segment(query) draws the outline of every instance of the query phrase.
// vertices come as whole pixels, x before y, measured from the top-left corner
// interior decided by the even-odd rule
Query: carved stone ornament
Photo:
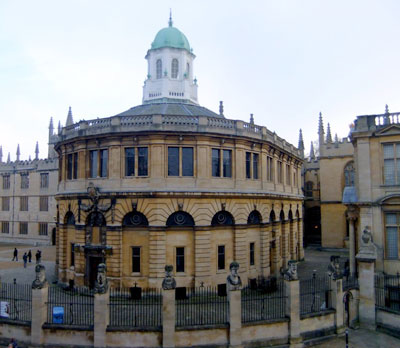
[[[165,268],[165,277],[162,282],[162,286],[163,290],[171,290],[176,288],[176,282],[174,278],[173,277],[173,266],[171,265],[166,265]]]
[[[230,273],[227,278],[227,286],[228,290],[232,291],[233,290],[240,290],[242,286],[242,284],[240,276],[238,275],[239,263],[235,261],[232,261],[230,265]]]
[[[343,276],[342,272],[340,269],[340,264],[339,262],[340,256],[334,255],[333,254],[330,258],[330,263],[328,267],[328,275],[334,279],[334,280],[341,279]]]
[[[40,264],[37,264],[35,267],[36,276],[35,279],[32,284],[32,289],[41,289],[48,286],[48,283],[46,279],[45,269],[44,265]]]
[[[289,260],[291,261],[288,261],[288,268],[284,274],[284,279],[290,281],[294,280],[298,280],[297,265],[298,264],[297,261],[293,260]]]
[[[108,283],[106,275],[106,266],[103,262],[98,265],[98,269],[97,278],[95,282],[94,292],[99,294],[103,294],[107,292],[108,288]]]
[[[362,260],[371,262],[376,260],[377,258],[377,248],[375,244],[373,243],[372,234],[369,226],[366,226],[363,231],[363,233],[361,239],[361,243],[358,254],[357,254],[356,258]]]
[[[92,212],[92,220],[93,220],[98,217],[102,215],[97,213],[101,212],[103,213],[108,211],[113,206],[113,202],[112,198],[110,203],[105,205],[100,205],[99,202],[100,197],[98,188],[94,186],[95,185],[91,182],[90,181],[87,191],[91,204],[88,205],[80,203],[80,207],[81,209],[86,212]],[[95,222],[96,221],[92,221],[91,224],[92,226]]]

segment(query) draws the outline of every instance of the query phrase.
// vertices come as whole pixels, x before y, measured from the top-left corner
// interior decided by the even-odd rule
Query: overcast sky
[[[17,144],[21,145],[21,158],[34,157],[34,145],[39,140],[40,158],[47,156],[47,137],[50,117],[65,124],[68,108],[72,107],[74,121],[112,116],[141,103],[143,82],[147,73],[147,63],[144,57],[158,31],[167,26],[170,7],[175,26],[186,35],[195,55],[194,73],[198,80],[200,104],[218,113],[218,102],[223,99],[226,118],[249,121],[249,114],[253,112],[256,124],[265,126],[297,147],[298,131],[302,127],[307,153],[311,140],[317,140],[318,114],[322,112],[325,124],[330,121],[333,137],[336,132],[340,138],[348,135],[349,125],[358,115],[383,113],[387,103],[391,112],[400,111],[400,1],[319,1],[261,1],[206,0],[96,1],[73,0],[63,1],[0,0],[0,139],[5,161],[8,151],[14,160]]]

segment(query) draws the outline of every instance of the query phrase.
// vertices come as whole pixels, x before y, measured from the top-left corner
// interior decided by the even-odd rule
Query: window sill
[[[216,274],[225,274],[226,273],[226,269],[221,269],[217,270]]]
[[[134,176],[124,176],[123,179],[127,179],[140,178],[147,178],[150,176],[148,175],[140,175],[142,176],[136,175],[132,175]]]
[[[136,277],[141,277],[142,275],[142,273],[140,272],[131,272],[131,276]]]

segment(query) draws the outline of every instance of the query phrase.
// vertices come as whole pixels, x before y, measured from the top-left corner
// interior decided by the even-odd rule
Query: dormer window
[[[171,68],[171,77],[175,79],[178,78],[178,72],[179,70],[178,61],[177,59],[173,59],[172,61]]]
[[[161,79],[162,77],[162,63],[161,59],[158,59],[156,62],[156,77],[157,79]]]

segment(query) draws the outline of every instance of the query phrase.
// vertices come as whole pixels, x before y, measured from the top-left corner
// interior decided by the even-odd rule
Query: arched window
[[[271,210],[269,220],[270,222],[274,222],[276,219],[275,213],[274,210]]]
[[[186,65],[186,77],[189,78],[190,76],[190,65],[188,62]]]
[[[161,59],[158,59],[156,62],[156,77],[157,79],[161,79],[162,77],[162,63]]]
[[[173,78],[177,78],[178,76],[179,67],[178,65],[178,61],[177,59],[173,59],[172,61],[171,68],[171,77]]]
[[[69,210],[66,214],[64,219],[65,223],[65,224],[70,225],[75,225],[75,218],[72,212],[70,211]]]
[[[307,183],[306,181],[305,188],[305,196],[308,197],[312,197],[313,195],[313,183],[312,181],[308,181]]]
[[[285,219],[285,215],[283,210],[281,210],[280,213],[280,221],[284,221]]]
[[[232,215],[229,212],[225,211],[218,211],[214,216],[212,220],[212,226],[221,225],[234,225],[234,219]]]
[[[344,171],[345,182],[345,186],[354,186],[354,181],[355,173],[354,162],[352,161],[345,166]]]
[[[170,215],[166,223],[167,226],[194,226],[194,220],[192,216],[186,212],[180,211],[179,211]]]
[[[123,223],[122,221],[123,226],[130,226],[137,227],[144,226],[148,226],[148,221],[145,215],[139,212],[135,211],[133,212],[127,213],[123,219]]]
[[[293,219],[293,215],[292,210],[290,210],[288,216],[289,220],[292,221]]]
[[[254,210],[249,214],[247,223],[250,224],[260,224],[262,222],[262,218],[260,213],[256,210]]]

